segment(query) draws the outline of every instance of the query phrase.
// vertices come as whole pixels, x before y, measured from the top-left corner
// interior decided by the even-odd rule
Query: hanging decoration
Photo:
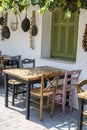
[[[11,38],[10,37],[10,30],[7,24],[8,18],[8,12],[6,12],[4,20],[4,23],[2,31],[2,36],[7,39]]]
[[[6,38],[7,40],[10,36],[10,31],[8,26],[7,25],[8,12],[7,11],[4,15],[2,11],[2,16],[0,18],[0,40],[4,40]]]
[[[27,32],[30,28],[30,21],[27,17],[27,9],[26,7],[26,12],[24,20],[22,21],[22,25],[21,25],[24,32]]]
[[[10,27],[12,31],[17,31],[17,30],[19,26],[19,24],[21,20],[20,21],[21,17],[20,19],[20,15],[17,11],[17,14],[12,13],[11,19],[10,22]]]
[[[33,11],[32,14],[33,21],[32,32],[32,36],[36,36],[38,32],[38,29],[36,25],[36,20],[35,11]]]
[[[38,31],[38,29],[36,25],[36,21],[35,18],[36,20],[35,15],[35,11],[33,9],[32,13],[32,17],[30,19],[30,27],[29,31],[30,35],[30,48],[34,49],[33,38],[33,36],[36,36]]]
[[[3,36],[2,35],[3,24],[4,20],[3,15],[3,11],[0,16],[0,40],[4,40]]]
[[[87,51],[87,23],[86,25],[85,32],[84,33],[82,43],[82,48],[85,50],[83,51]]]
[[[30,27],[29,31],[30,37],[30,48],[34,49],[32,37],[32,28],[33,24],[32,26],[33,22],[33,18],[31,16],[30,21]]]

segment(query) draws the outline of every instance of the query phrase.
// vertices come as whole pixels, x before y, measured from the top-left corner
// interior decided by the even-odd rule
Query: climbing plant
[[[29,7],[31,5],[36,6],[34,5],[39,5],[40,8],[38,12],[41,13],[45,13],[47,9],[48,10],[53,11],[57,9],[59,7],[61,7],[65,13],[65,15],[67,18],[71,17],[71,15],[72,13],[77,11],[81,8],[87,9],[87,0],[0,0],[0,11],[2,11],[10,9],[16,13],[18,11],[22,12],[23,11],[27,8],[25,7]]]

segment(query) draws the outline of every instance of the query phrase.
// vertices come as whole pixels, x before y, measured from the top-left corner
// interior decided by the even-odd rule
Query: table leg
[[[7,78],[8,80],[8,75],[7,74],[3,75],[5,76],[4,80],[5,88],[5,106],[8,107],[8,83]]]
[[[84,100],[83,99],[79,99],[79,106],[78,119],[77,126],[77,130],[82,130],[82,126],[83,118],[83,112],[82,114],[84,107]]]
[[[31,84],[29,83],[27,83],[27,87],[26,100],[26,119],[29,119],[30,117],[30,94]]]

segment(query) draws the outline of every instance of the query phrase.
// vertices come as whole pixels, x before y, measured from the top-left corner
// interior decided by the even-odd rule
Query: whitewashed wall
[[[24,33],[21,27],[21,23],[25,16],[25,14],[24,13],[20,14],[21,16],[20,23],[19,21],[19,26],[17,31],[12,31],[10,28],[11,34],[11,35],[9,39],[6,39],[2,41],[0,41],[0,50],[1,50],[3,54],[14,55],[12,56],[20,54],[22,55],[22,59],[27,57],[31,58],[35,58],[36,60],[36,66],[41,65],[48,65],[64,69],[68,70],[75,69],[82,69],[82,72],[80,77],[79,80],[83,79],[87,79],[87,52],[84,52],[83,48],[82,50],[82,40],[85,28],[85,24],[87,24],[87,11],[83,9],[81,9],[79,19],[79,24],[78,37],[77,54],[76,62],[74,63],[70,62],[66,62],[57,60],[53,60],[49,58],[50,55],[50,49],[51,25],[51,13],[47,12],[46,14],[42,15],[38,14],[37,11],[38,7],[37,6],[35,7],[30,7],[28,10],[27,18],[28,16],[29,20],[32,15],[32,10],[36,10],[36,24],[38,27],[38,34],[34,37],[33,38],[34,49],[32,49],[30,48],[29,35],[29,31]],[[8,26],[10,27],[10,23],[12,16],[12,12],[9,12],[8,22]],[[77,98],[75,95],[74,107],[77,108],[78,108]],[[48,58],[42,58],[40,57],[45,57],[47,56]]]

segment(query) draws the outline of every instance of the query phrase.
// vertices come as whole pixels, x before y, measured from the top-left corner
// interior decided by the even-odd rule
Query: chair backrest
[[[17,55],[15,56],[10,57],[13,59],[21,59],[21,55]]]
[[[47,75],[43,74],[42,73],[41,82],[41,93],[40,91],[41,95],[42,97],[44,92],[45,93],[49,95],[50,93],[50,95],[55,91],[56,93],[56,90],[60,76],[60,72],[53,72]],[[45,86],[44,82],[45,84],[45,79],[47,81],[47,85]]]
[[[33,67],[35,67],[35,59],[30,59],[26,58],[22,60],[22,68],[29,67],[30,67],[30,63],[32,66]]]
[[[22,62],[21,64],[21,55],[14,55],[16,56],[11,56],[11,59],[16,60],[16,59],[19,60],[19,66],[21,69],[22,64],[21,66]]]
[[[87,90],[87,80],[81,80],[81,81],[76,83],[77,89],[77,93],[79,93],[83,92]]]
[[[3,58],[4,57],[0,56],[0,73],[2,73],[3,67]]]
[[[11,59],[9,60],[5,60],[3,64],[5,70],[6,69],[15,68],[19,68],[20,65],[18,64],[20,64],[18,59]]]
[[[67,71],[65,72],[64,81],[63,88],[65,91],[65,88],[70,86],[71,87],[75,87],[76,85],[77,80],[78,81],[81,71],[82,70],[70,70],[72,71]]]

